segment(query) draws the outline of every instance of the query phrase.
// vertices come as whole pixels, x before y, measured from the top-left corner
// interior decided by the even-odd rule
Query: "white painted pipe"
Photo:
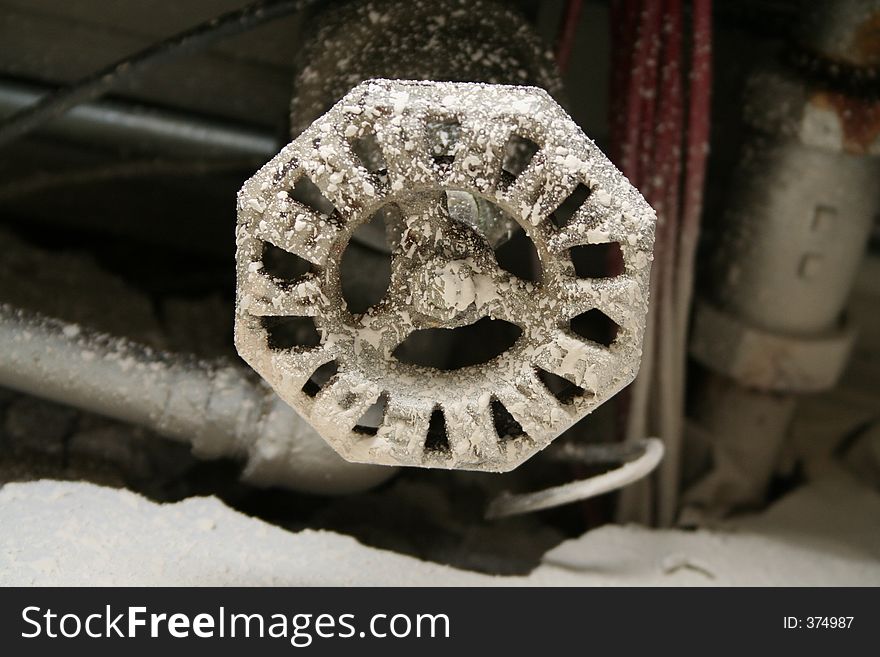
[[[345,494],[366,490],[388,479],[396,469],[348,463],[338,456],[305,421],[244,367],[221,361],[206,361],[154,350],[149,347],[0,304],[0,385],[146,427],[168,437],[190,443],[196,456],[207,458],[232,457],[246,460],[242,478],[259,486],[279,486],[315,494]]]

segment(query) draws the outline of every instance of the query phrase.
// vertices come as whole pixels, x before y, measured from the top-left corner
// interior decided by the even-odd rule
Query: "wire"
[[[319,0],[260,0],[240,9],[229,12],[148,47],[90,75],[47,95],[32,105],[18,111],[0,124],[0,148],[29,133],[81,103],[95,99],[123,81],[131,79],[153,66],[177,57],[199,51],[222,39],[242,33],[281,17],[301,11],[319,2]]]
[[[636,443],[642,453],[639,457],[613,470],[596,476],[531,493],[519,494],[504,493],[491,502],[486,512],[486,517],[492,519],[522,514],[584,500],[622,488],[643,478],[652,472],[662,460],[664,449],[662,442],[654,437]],[[629,446],[624,443],[619,446],[628,448],[623,452],[628,451]]]

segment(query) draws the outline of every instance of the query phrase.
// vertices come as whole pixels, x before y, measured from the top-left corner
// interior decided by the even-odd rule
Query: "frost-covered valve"
[[[242,357],[344,457],[357,462],[499,471],[516,467],[630,382],[638,369],[646,311],[655,215],[642,197],[547,93],[538,88],[480,84],[373,80],[358,85],[245,183],[238,200],[236,345]],[[413,331],[463,327],[487,318],[512,323],[521,333],[512,346],[489,361],[452,370],[432,369],[398,359],[395,350]],[[340,263],[354,230],[377,217],[384,219],[390,246],[390,281],[382,300],[361,312],[350,312],[341,288]],[[531,282],[499,266],[492,228],[503,224],[524,231],[533,244],[541,272]],[[617,276],[583,277],[572,262],[572,250],[599,244],[619,245],[624,270]],[[579,317],[598,310],[619,327],[607,346],[582,337],[573,327]],[[284,317],[310,317],[314,338],[290,343],[271,339],[270,326]],[[270,266],[270,253],[279,249],[302,259],[306,266],[286,279]],[[588,196],[565,223],[558,209],[580,193]],[[527,164],[512,167],[512,151],[528,151]]]

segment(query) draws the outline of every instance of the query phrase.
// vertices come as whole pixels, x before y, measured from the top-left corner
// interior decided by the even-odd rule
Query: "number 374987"
[[[853,616],[808,616],[804,617],[786,616],[784,619],[784,629],[849,629],[852,625],[854,618]]]

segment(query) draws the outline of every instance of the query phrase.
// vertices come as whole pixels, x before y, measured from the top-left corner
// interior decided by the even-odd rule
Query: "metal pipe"
[[[268,159],[279,150],[281,143],[270,132],[232,123],[207,119],[189,114],[154,108],[145,105],[116,101],[97,101],[77,106],[45,126],[45,133],[82,142],[141,148],[148,151],[205,157],[251,157]],[[26,84],[9,80],[0,80],[0,115],[11,115],[34,104],[51,93],[52,88],[44,85]]]
[[[158,64],[183,55],[200,51],[224,38],[240,34],[280,17],[306,9],[313,5],[318,0],[258,0],[246,6],[223,14],[170,37],[113,63],[47,95],[37,103],[21,110],[0,123],[0,147],[37,129],[75,107],[105,94],[115,86],[129,80]]]
[[[163,352],[120,338],[87,330],[77,325],[43,317],[2,304],[0,308],[0,385],[146,427],[168,437],[190,443],[195,455],[205,458],[232,457],[246,460],[242,478],[255,485],[284,487],[315,494],[344,494],[366,490],[384,481],[396,471],[392,468],[346,463],[299,416],[246,368],[219,361],[204,361]]]

